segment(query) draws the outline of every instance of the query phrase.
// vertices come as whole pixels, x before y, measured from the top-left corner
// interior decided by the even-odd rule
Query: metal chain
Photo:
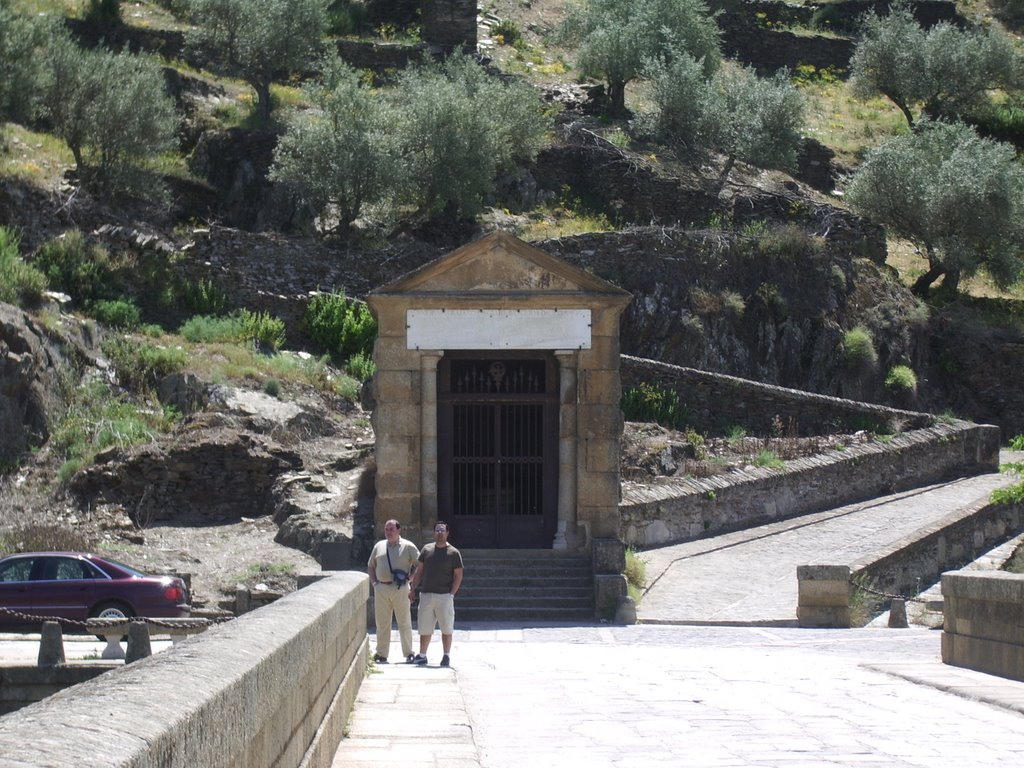
[[[159,619],[143,617],[128,617],[124,619],[102,618],[92,618],[87,622],[61,617],[32,615],[23,613],[0,605],[0,611],[20,619],[33,623],[52,621],[85,629],[117,625],[125,621],[143,623],[167,629],[198,629],[233,620],[233,616],[203,618],[196,618],[192,621],[167,621]]]
[[[877,596],[890,600],[897,599],[907,602],[925,603],[927,601],[919,597],[913,597],[883,592],[861,583],[856,582],[852,577],[848,581],[856,588]]]

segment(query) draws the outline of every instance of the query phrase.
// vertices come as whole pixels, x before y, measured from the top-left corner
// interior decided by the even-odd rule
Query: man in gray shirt
[[[419,564],[414,573],[409,599],[413,600],[418,590],[420,597],[417,625],[420,638],[420,650],[413,660],[414,664],[427,665],[427,652],[435,626],[440,628],[443,652],[440,667],[450,667],[449,655],[453,636],[455,614],[454,607],[454,597],[460,587],[463,576],[463,563],[461,554],[455,547],[448,544],[448,525],[439,520],[434,527],[435,541],[425,545],[419,554]]]

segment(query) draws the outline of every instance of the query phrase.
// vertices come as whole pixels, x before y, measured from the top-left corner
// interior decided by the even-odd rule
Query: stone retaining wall
[[[859,445],[828,455],[792,460],[781,469],[759,468],[701,479],[693,478],[658,485],[638,486],[624,483],[620,535],[629,546],[647,548],[743,528],[852,503],[948,478],[998,470],[999,430],[991,426],[960,422],[939,425],[896,436],[891,442]]]
[[[997,571],[986,573],[961,572],[942,574],[942,587],[944,606],[944,629],[942,637],[942,661],[946,663],[1024,682],[1024,575]]]
[[[362,572],[344,572],[319,581],[261,609],[214,628],[151,657],[120,668],[0,718],[0,766],[33,765],[74,768],[87,765],[183,768],[330,767],[366,667],[368,650],[366,626],[367,580]]]

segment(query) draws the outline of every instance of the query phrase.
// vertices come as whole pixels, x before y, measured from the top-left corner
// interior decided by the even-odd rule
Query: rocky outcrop
[[[0,303],[0,466],[15,462],[29,449],[44,444],[48,438],[54,411],[62,402],[62,380],[67,377],[68,357],[78,357],[68,339],[59,339],[49,333],[31,316],[13,306]],[[81,326],[81,342],[86,346],[94,341],[88,336],[89,327]]]

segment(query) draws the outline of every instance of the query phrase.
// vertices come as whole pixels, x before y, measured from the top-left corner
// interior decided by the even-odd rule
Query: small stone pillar
[[[798,595],[797,618],[799,627],[816,628],[847,628],[851,627],[850,606],[850,569],[848,565],[806,565],[797,567]]]
[[[888,626],[891,628],[909,628],[905,600],[901,598],[892,598],[889,610]]]
[[[41,628],[41,637],[37,663],[38,667],[51,667],[64,665],[66,662],[63,643],[62,629],[60,623],[55,621],[44,621]]]
[[[128,632],[127,649],[125,659],[125,663],[127,664],[152,655],[150,639],[149,627],[147,623],[138,621],[132,621],[129,625]]]

